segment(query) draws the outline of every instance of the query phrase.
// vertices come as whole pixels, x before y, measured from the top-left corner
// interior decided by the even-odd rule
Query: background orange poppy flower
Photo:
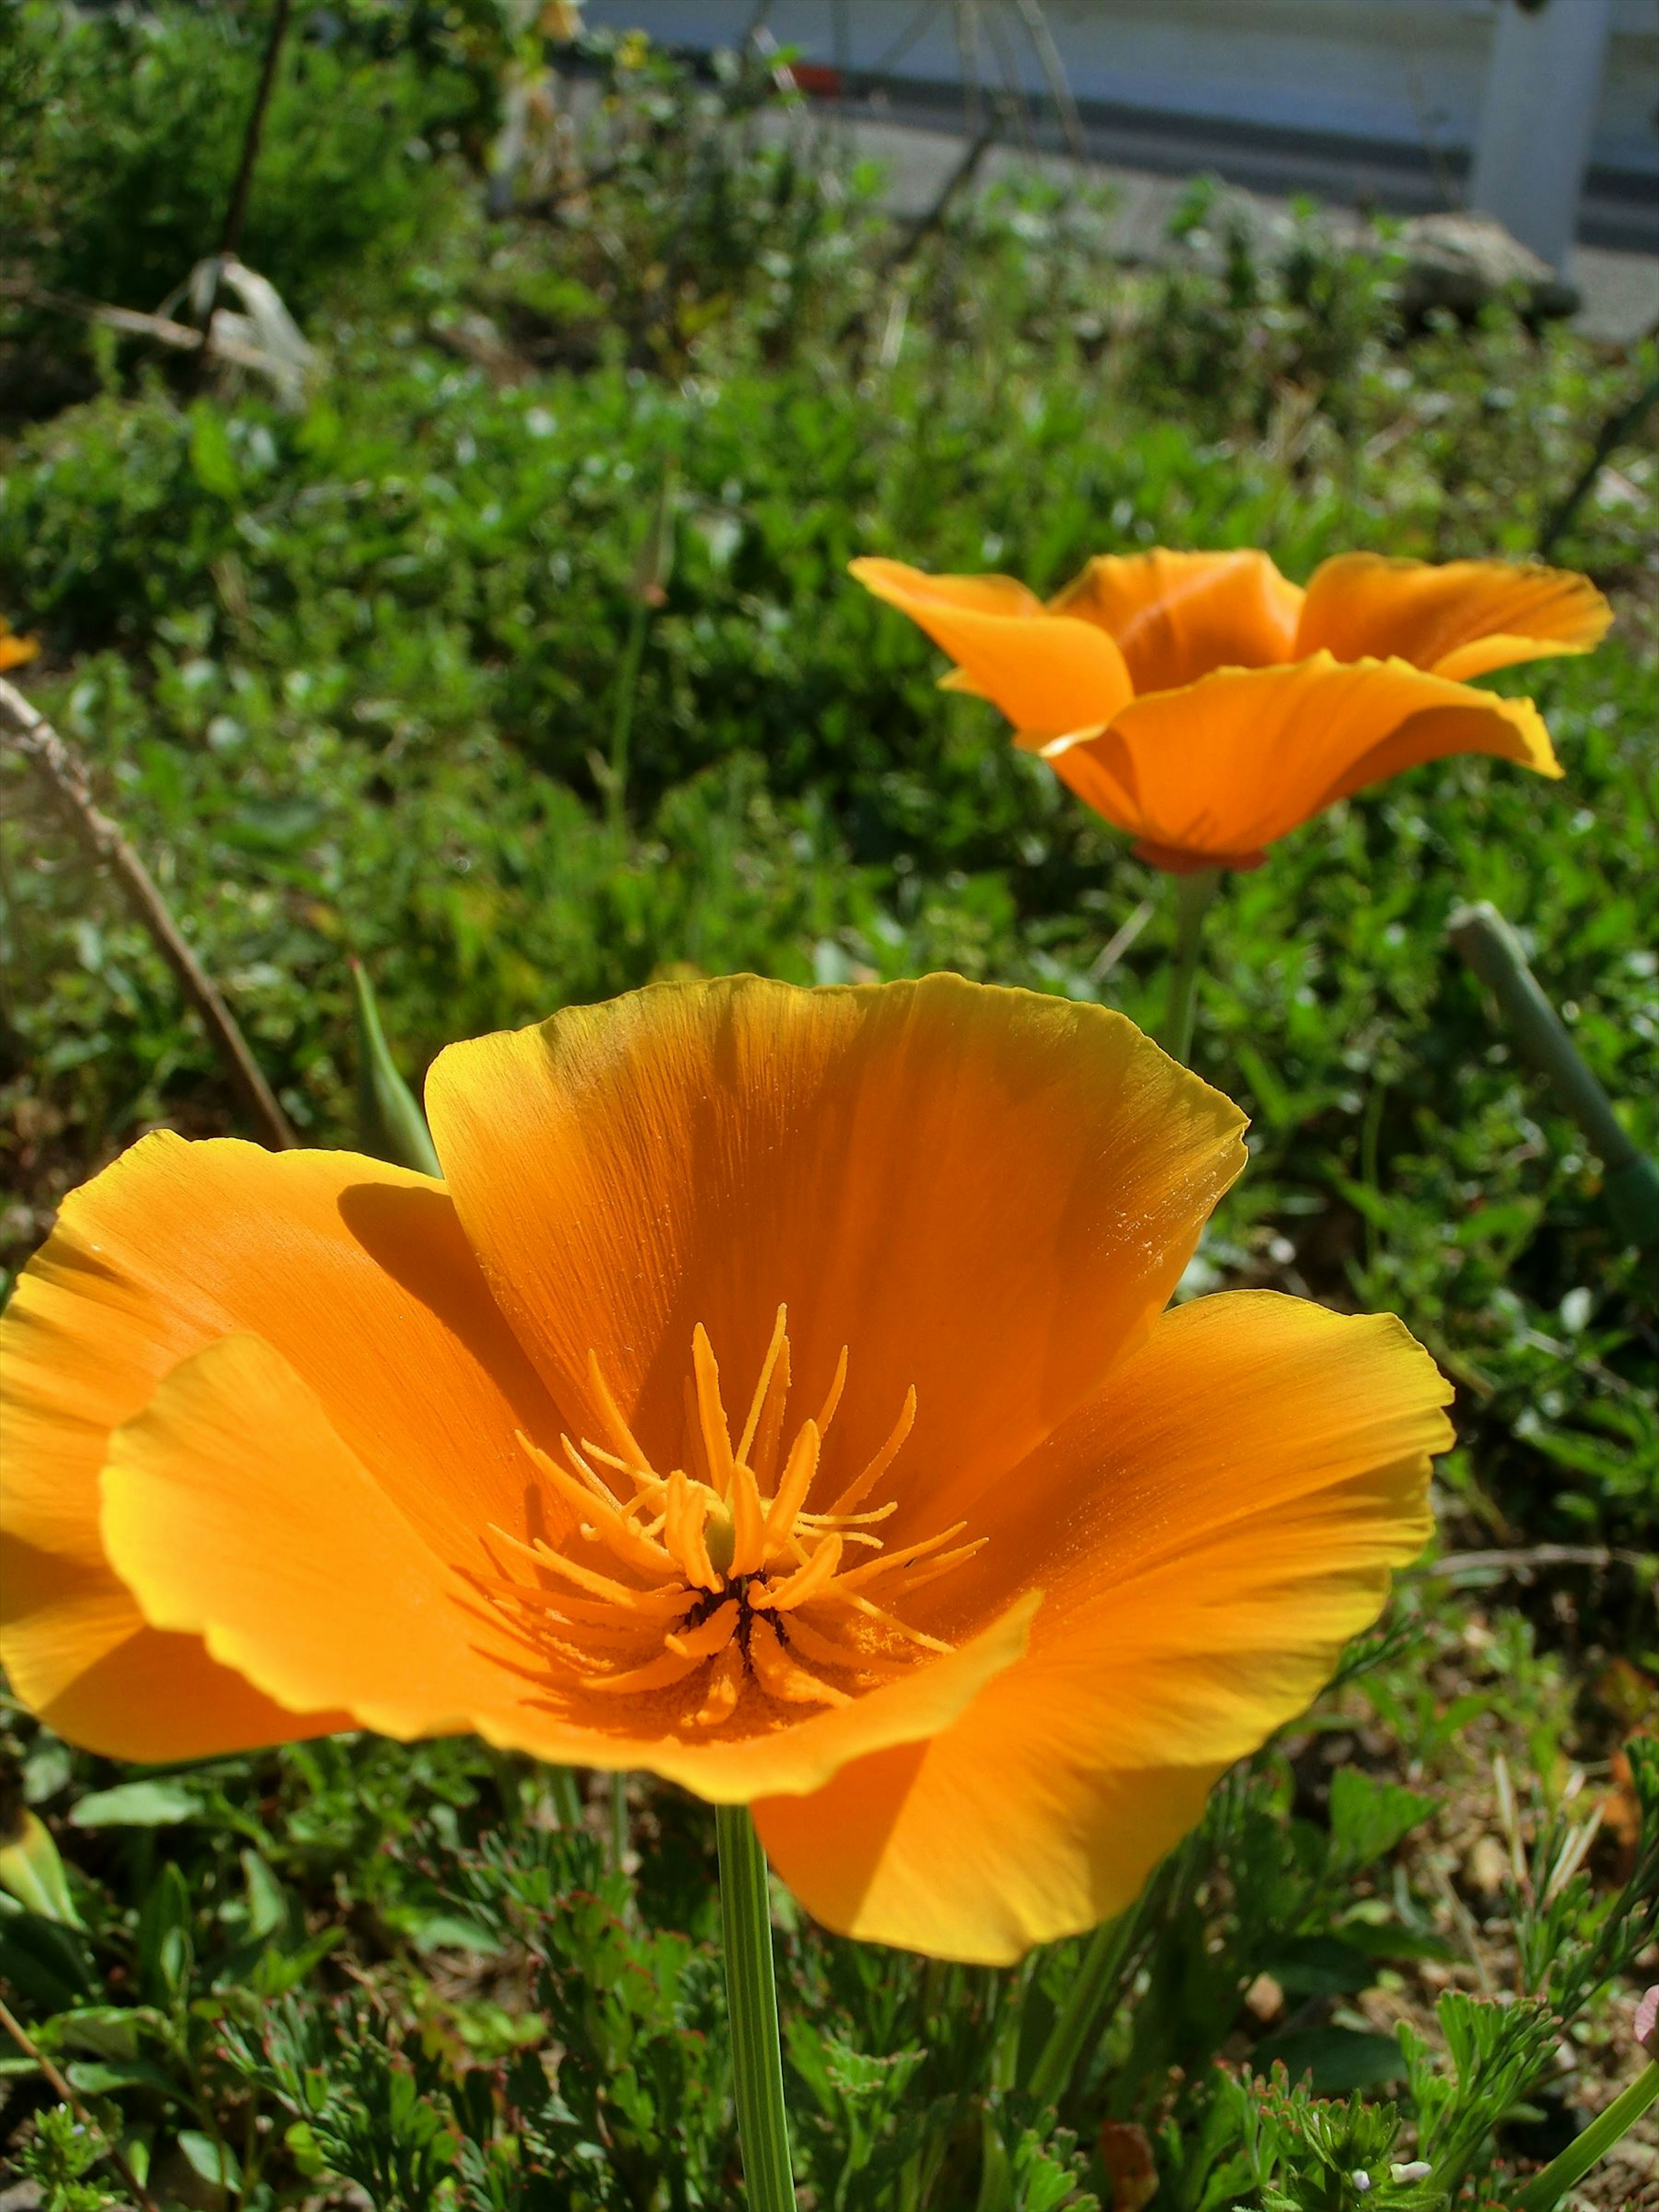
[[[1267,846],[1332,802],[1416,763],[1461,751],[1492,753],[1553,777],[1562,773],[1536,708],[1471,689],[1468,678],[1535,657],[1591,650],[1612,621],[1607,604],[1586,578],[1534,565],[1468,560],[1439,566],[1358,552],[1327,560],[1303,591],[1261,552],[1157,551],[1096,558],[1047,605],[1012,578],[933,576],[891,559],[857,559],[850,570],[871,592],[908,613],[959,665],[945,683],[991,698],[1014,724],[1018,744],[1040,754],[1095,811],[1135,836],[1137,854],[1174,872],[1257,865]]]
[[[427,1084],[444,1185],[362,1158],[151,1136],[70,1199],[0,1323],[6,1438],[3,1656],[18,1693],[62,1733],[118,1756],[171,1759],[357,1724],[402,1737],[466,1729],[552,1761],[655,1771],[718,1802],[748,1802],[781,1874],[830,1926],[956,1959],[1000,1960],[1119,1908],[1197,1814],[1216,1775],[1304,1705],[1425,1535],[1428,1455],[1449,1441],[1442,1379],[1400,1325],[1248,1292],[1163,1310],[1210,1209],[1243,1163],[1240,1115],[1110,1012],[939,977],[814,993],[749,978],[664,986],[447,1050]]]
[[[0,614],[0,674],[27,663],[37,656],[40,649],[38,641],[30,636],[15,635],[9,620]]]

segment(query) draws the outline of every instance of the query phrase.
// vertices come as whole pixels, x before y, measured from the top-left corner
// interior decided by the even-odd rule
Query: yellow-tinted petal
[[[222,1338],[177,1367],[141,1413],[113,1435],[103,1481],[103,1534],[109,1557],[155,1627],[194,1639],[281,1706],[340,1708],[355,1723],[401,1739],[462,1729],[546,1759],[617,1768],[648,1766],[717,1802],[819,1786],[846,1761],[934,1732],[1024,1651],[1037,1594],[1018,1598],[960,1649],[849,1705],[750,1741],[702,1745],[650,1727],[647,1699],[605,1699],[549,1674],[480,1596],[476,1578],[489,1564],[481,1542],[459,1559],[400,1509],[380,1469],[368,1467],[294,1369],[259,1338]]]
[[[988,1684],[958,1720],[928,1742],[851,1765],[813,1799],[757,1804],[757,1825],[780,1873],[810,1909],[835,1929],[942,1956],[997,1963],[1123,1908],[1158,1859],[1194,1824],[1215,1776],[1302,1711],[1333,1670],[1344,1642],[1376,1617],[1392,1568],[1411,1559],[1426,1538],[1428,1455],[1450,1441],[1442,1407],[1450,1395],[1427,1358],[1393,1320],[1341,1317],[1273,1294],[1238,1292],[1175,1310],[1079,1415],[1006,1480],[1000,1512],[985,1511],[978,1586],[941,1589],[935,1628],[1012,1573],[1042,1575],[1047,1588],[1025,1660]]]
[[[173,1366],[220,1336],[255,1328],[302,1373],[350,1446],[382,1451],[416,1520],[451,1539],[483,1517],[522,1519],[526,1469],[514,1433],[558,1434],[559,1418],[487,1294],[447,1194],[428,1179],[349,1154],[272,1153],[232,1140],[190,1145],[166,1133],[145,1139],[64,1203],[53,1237],[24,1271],[0,1326],[5,1476],[0,1488],[4,1616],[0,1648],[17,1692],[64,1735],[116,1755],[155,1759],[194,1756],[304,1731],[210,1661],[198,1641],[149,1629],[103,1558],[96,1486],[111,1432],[142,1409]]]
[[[1490,753],[1553,777],[1561,774],[1541,718],[1530,701],[1503,699],[1420,671],[1402,660],[1340,662],[1324,651],[1282,668],[1218,672],[1182,690],[1140,697],[1121,713],[1102,738],[1044,747],[1042,755],[1080,798],[1150,846],[1227,865],[1238,855],[1253,855],[1338,799],[1414,765],[1456,753]]]
[[[599,1429],[587,1363],[594,1349],[623,1415],[659,1466],[678,1465],[694,1329],[700,1322],[744,1395],[762,1369],[781,1304],[787,1305],[797,1418],[820,1407],[847,1346],[847,1388],[824,1443],[821,1495],[833,1498],[881,1449],[914,1386],[919,1407],[893,1487],[901,1510],[883,1533],[892,1544],[933,1534],[1079,1404],[1163,1305],[1215,1200],[1243,1162],[1237,1110],[1105,1010],[934,975],[918,982],[809,992],[750,977],[656,986],[604,1006],[567,1010],[541,1027],[451,1047],[433,1066],[426,1101],[449,1186],[495,1295],[557,1397]]]
[[[1259,551],[1182,552],[1160,549],[1136,556],[1097,556],[1050,604],[1050,612],[1087,618],[1109,632],[1121,647],[1137,694],[1184,686],[1217,668],[1266,666],[1291,659],[1304,597],[1300,588],[1282,577],[1268,555]]]
[[[904,612],[959,664],[969,688],[994,702],[1019,731],[1052,736],[1103,727],[1132,695],[1133,687],[1122,654],[1114,641],[1092,623],[1044,612],[1039,601],[1021,585],[1002,576],[937,577],[890,559],[863,558],[851,563],[851,573],[874,594]]]
[[[403,1737],[476,1725],[512,1683],[489,1650],[516,1659],[500,1628],[481,1625],[476,1595],[393,1504],[289,1363],[261,1338],[240,1334],[218,1339],[175,1367],[141,1413],[113,1432],[103,1474],[101,1532],[108,1559],[155,1628],[202,1638],[211,1656],[292,1711],[341,1708],[357,1723]]]
[[[1298,657],[1327,649],[1341,660],[1399,658],[1449,679],[1464,681],[1503,666],[1553,654],[1588,653],[1601,641],[1613,618],[1607,600],[1585,576],[1534,564],[1473,560],[1436,564],[1358,551],[1322,562],[1310,581],[1296,643]]]

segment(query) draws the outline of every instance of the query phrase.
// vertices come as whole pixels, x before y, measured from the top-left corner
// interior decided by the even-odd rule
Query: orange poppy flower
[[[3,615],[0,615],[0,675],[33,659],[40,651],[38,640],[14,634],[9,621]]]
[[[1239,1113],[1111,1012],[937,975],[919,982],[810,992],[750,978],[668,985],[447,1050],[426,1087],[443,1184],[361,1157],[150,1136],[70,1200],[0,1324],[6,1441],[3,1656],[17,1693],[62,1734],[111,1754],[159,1761],[359,1725],[402,1738],[466,1729],[551,1761],[653,1771],[714,1802],[747,1802],[781,1875],[831,1927],[954,1959],[1000,1960],[1122,1906],[1229,1764],[1304,1707],[1426,1534],[1427,1455],[1449,1442],[1440,1376],[1395,1320],[1344,1317],[1271,1293],[1225,1293],[1163,1312],[1207,1214],[1243,1162]]]
[[[1539,656],[1589,651],[1607,631],[1612,611],[1588,579],[1565,572],[1487,560],[1432,564],[1354,552],[1324,562],[1304,590],[1284,579],[1266,553],[1159,551],[1098,557],[1046,606],[1021,583],[1003,576],[933,576],[891,559],[857,559],[850,570],[874,594],[902,610],[958,664],[945,684],[991,698],[1015,726],[1017,744],[1038,754],[1096,811],[1135,836],[1137,854],[1172,872],[1259,865],[1269,844],[1339,799],[1426,760],[1466,752],[1493,753],[1553,778],[1562,773],[1535,706],[1473,690],[1468,678]]]

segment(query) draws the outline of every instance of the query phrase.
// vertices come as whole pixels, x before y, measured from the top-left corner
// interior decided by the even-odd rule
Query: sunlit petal
[[[603,1410],[591,1404],[590,1352],[597,1348],[620,1414],[665,1467],[682,1460],[684,1379],[695,1330],[708,1332],[735,1405],[746,1405],[785,1304],[799,1413],[820,1407],[848,1347],[846,1391],[823,1438],[817,1505],[835,1498],[878,1457],[915,1389],[894,1542],[930,1534],[966,1510],[963,1501],[1063,1419],[1165,1303],[1207,1212],[1243,1160],[1237,1110],[1105,1010],[936,976],[915,983],[811,993],[752,978],[658,986],[606,1006],[568,1010],[540,1027],[453,1047],[434,1065],[427,1092],[434,1138],[466,1229],[497,1298],[560,1402],[581,1407],[585,1432],[599,1437]]]
[[[1296,643],[1298,658],[1324,648],[1343,660],[1398,658],[1452,680],[1463,681],[1498,668],[1549,655],[1589,652],[1600,641],[1613,619],[1603,594],[1584,576],[1532,563],[1470,560],[1439,564],[1354,551],[1322,562],[1310,581]]]
[[[984,1522],[991,1538],[976,1563],[941,1584],[936,1627],[1006,1574],[1042,1572],[1048,1586],[1027,1657],[933,1740],[850,1766],[810,1803],[763,1801],[756,1819],[780,1872],[815,1914],[841,1930],[956,1959],[1006,1961],[1036,1942],[1085,1928],[1127,1904],[1158,1858],[1194,1822],[1215,1776],[1303,1709],[1333,1670],[1343,1643],[1376,1616],[1393,1568],[1414,1557],[1427,1535],[1428,1455],[1447,1445],[1446,1385],[1396,1322],[1342,1317],[1269,1293],[1206,1297],[1172,1312],[1090,1407],[1007,1480],[1002,1514]]]
[[[1268,555],[1255,550],[1182,552],[1159,549],[1133,556],[1097,556],[1050,604],[1049,612],[1086,618],[1106,630],[1121,647],[1137,694],[1183,686],[1218,667],[1271,665],[1291,658],[1303,599],[1301,589],[1281,576]]]
[[[5,1615],[0,1645],[14,1688],[64,1734],[124,1756],[156,1759],[199,1755],[282,1734],[279,1717],[191,1644],[149,1631],[105,1560],[98,1530],[97,1480],[110,1431],[141,1409],[177,1363],[221,1335],[257,1329],[303,1374],[352,1444],[379,1439],[413,1516],[453,1534],[486,1517],[522,1519],[528,1471],[514,1439],[519,1426],[558,1433],[546,1394],[490,1301],[445,1192],[426,1178],[351,1154],[275,1154],[229,1139],[191,1145],[165,1133],[147,1139],[64,1203],[53,1236],[21,1275],[0,1327],[6,1465],[0,1493]],[[155,1686],[148,1698],[130,1692],[142,1675]]]
[[[895,561],[866,557],[851,563],[851,573],[873,593],[907,614],[959,665],[969,688],[993,701],[1020,730],[1049,736],[1103,727],[1133,692],[1122,652],[1096,623],[1043,611],[1036,598],[1008,578],[936,576]]]
[[[1529,701],[1504,699],[1419,670],[1401,660],[1344,663],[1324,653],[1276,669],[1217,672],[1182,690],[1139,698],[1122,712],[1103,739],[1043,748],[1042,756],[1079,796],[1152,848],[1213,864],[1238,866],[1338,799],[1426,761],[1459,753],[1492,754],[1552,777],[1562,774],[1540,716]]]

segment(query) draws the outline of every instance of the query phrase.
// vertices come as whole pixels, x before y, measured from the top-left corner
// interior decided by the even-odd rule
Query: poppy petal
[[[486,1640],[467,1591],[344,1441],[317,1397],[280,1353],[252,1334],[222,1336],[178,1364],[140,1413],[113,1432],[101,1481],[101,1532],[107,1556],[155,1628],[201,1638],[214,1660],[240,1673],[289,1711],[341,1708],[358,1724],[403,1737],[468,1728],[500,1697],[504,1676],[476,1646]]]
[[[1237,1110],[1107,1010],[935,975],[917,982],[809,991],[751,977],[657,985],[605,1006],[567,1010],[540,1027],[453,1046],[435,1061],[426,1090],[434,1135],[459,1213],[495,1295],[561,1403],[603,1422],[588,1364],[594,1352],[617,1405],[659,1466],[678,1465],[695,1328],[704,1326],[723,1372],[746,1398],[786,1305],[799,1419],[823,1403],[847,1348],[847,1386],[823,1447],[823,1495],[836,1497],[882,1449],[914,1386],[918,1412],[898,1460],[891,1543],[933,1534],[1082,1402],[1163,1306],[1216,1199],[1243,1164]]]
[[[1050,604],[1048,611],[1094,622],[1115,638],[1139,694],[1181,687],[1219,667],[1260,667],[1284,662],[1292,655],[1304,593],[1281,575],[1267,554],[1253,550],[1185,552],[1160,549],[1133,556],[1097,556]]]
[[[611,1700],[552,1683],[481,1598],[465,1561],[447,1558],[393,1499],[384,1477],[350,1449],[314,1394],[281,1356],[257,1336],[223,1337],[177,1366],[143,1411],[113,1436],[102,1481],[104,1540],[110,1559],[155,1627],[195,1638],[283,1708],[343,1708],[350,1722],[400,1739],[465,1729],[544,1759],[617,1768],[647,1766],[714,1801],[744,1801],[759,1789],[816,1789],[845,1762],[936,1731],[1024,1652],[1039,1595],[1028,1592],[964,1646],[855,1701],[775,1733],[707,1746],[639,1729],[640,1699]]]
[[[1549,655],[1588,653],[1602,639],[1613,617],[1606,599],[1585,576],[1533,563],[1471,560],[1440,564],[1356,551],[1322,562],[1310,581],[1295,646],[1298,659],[1327,649],[1341,660],[1400,659],[1460,683],[1501,667]]]
[[[1151,845],[1199,858],[1253,854],[1339,799],[1423,762],[1459,753],[1483,753],[1510,759],[1553,778],[1562,774],[1540,716],[1530,701],[1501,698],[1419,670],[1403,660],[1340,662],[1323,650],[1308,659],[1276,669],[1219,672],[1182,690],[1136,699],[1099,739],[1044,746],[1042,755],[1085,802]]]
[[[304,1732],[210,1662],[198,1642],[149,1629],[104,1559],[96,1487],[110,1433],[143,1408],[173,1367],[216,1338],[253,1328],[302,1372],[350,1445],[381,1444],[417,1520],[452,1532],[483,1516],[523,1516],[524,1464],[516,1431],[557,1435],[560,1419],[485,1290],[446,1191],[428,1179],[348,1153],[272,1153],[232,1139],[190,1144],[165,1132],[145,1139],[64,1203],[53,1236],[23,1272],[0,1327],[7,1462],[0,1502],[6,1600],[1,1650],[16,1692],[62,1734],[116,1755],[155,1759],[195,1756]]]
[[[1133,693],[1124,657],[1112,639],[1093,623],[1047,612],[1026,587],[1004,577],[937,577],[896,561],[869,557],[852,562],[849,571],[876,596],[902,611],[957,663],[968,683],[954,684],[991,699],[1019,730],[1052,736],[1102,728]]]
[[[1344,1642],[1376,1617],[1393,1569],[1413,1558],[1428,1535],[1428,1456],[1451,1438],[1441,1407],[1450,1395],[1430,1361],[1393,1319],[1345,1317],[1267,1292],[1206,1297],[1170,1312],[1087,1408],[1006,1480],[1000,1516],[987,1514],[981,1577],[1042,1573],[1048,1586],[1028,1654],[933,1740],[850,1766],[811,1801],[763,1800],[755,1818],[777,1870],[812,1912],[837,1930],[953,1959],[997,1964],[1124,1908],[1158,1858],[1194,1824],[1214,1778],[1304,1709],[1334,1670]]]

